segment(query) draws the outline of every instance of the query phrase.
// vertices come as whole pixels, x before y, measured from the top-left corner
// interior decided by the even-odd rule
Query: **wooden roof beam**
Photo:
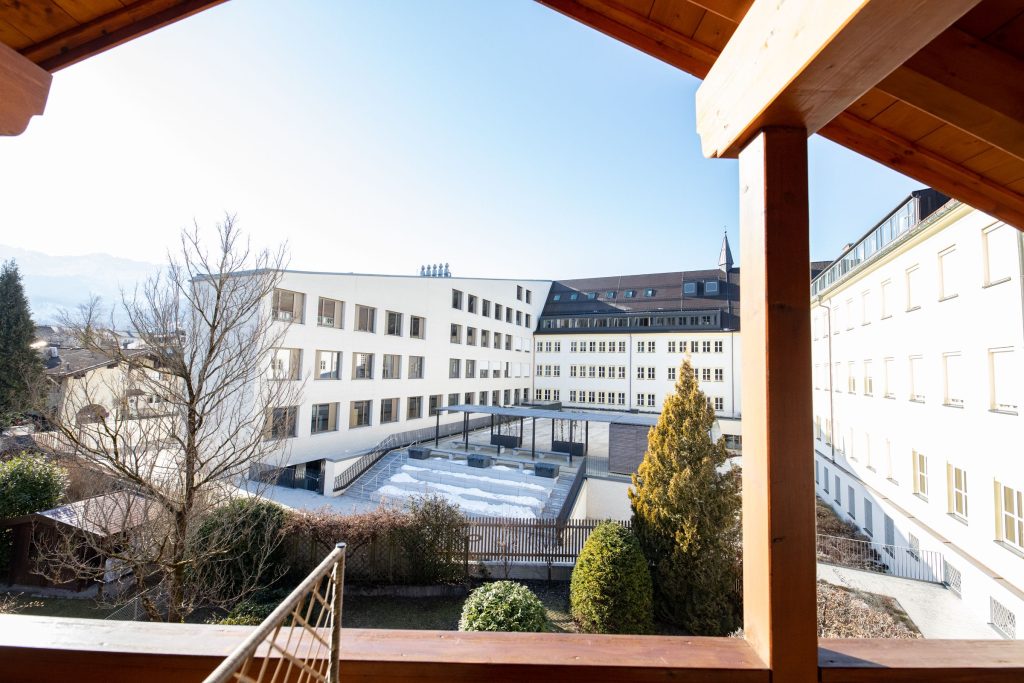
[[[975,137],[1024,160],[1024,61],[984,43],[957,28],[951,28],[940,35],[898,69],[878,84],[879,89],[960,129]]]
[[[19,135],[26,129],[32,116],[43,114],[49,91],[52,75],[4,44],[0,42],[0,135],[9,136]]]
[[[939,35],[981,0],[829,0],[755,0],[697,92],[697,127],[706,157],[733,157],[759,130],[771,126],[796,126],[812,135]]]

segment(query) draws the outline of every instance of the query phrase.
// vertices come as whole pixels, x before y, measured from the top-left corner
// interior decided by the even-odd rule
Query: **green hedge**
[[[648,633],[652,631],[652,581],[648,567],[638,541],[631,531],[611,521],[598,525],[591,534],[581,551],[572,574],[570,589],[571,614],[581,631],[596,633]]]
[[[548,622],[546,611],[542,603],[527,587],[513,581],[497,581],[477,588],[469,596],[464,605],[459,625],[459,631],[490,631],[541,632],[547,630]]]

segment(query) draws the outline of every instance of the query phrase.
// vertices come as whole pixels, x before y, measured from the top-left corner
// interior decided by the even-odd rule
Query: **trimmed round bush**
[[[497,581],[477,588],[469,596],[465,602],[459,624],[459,631],[490,631],[541,632],[547,630],[548,622],[545,608],[541,602],[527,587],[512,581]]]
[[[572,574],[570,589],[570,604],[571,614],[581,631],[593,633],[614,633],[627,634],[648,633],[652,631],[653,590],[650,572],[638,541],[631,531],[614,522],[609,521],[596,526],[581,550]]]

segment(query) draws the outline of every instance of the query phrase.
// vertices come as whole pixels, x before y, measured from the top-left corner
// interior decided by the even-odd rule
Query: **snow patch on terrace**
[[[501,517],[522,517],[534,519],[538,516],[529,508],[516,505],[490,503],[483,501],[464,498],[452,492],[438,491],[437,495],[460,507],[465,512],[484,516]],[[391,485],[386,485],[377,490],[379,494],[384,497],[406,498],[410,492]]]

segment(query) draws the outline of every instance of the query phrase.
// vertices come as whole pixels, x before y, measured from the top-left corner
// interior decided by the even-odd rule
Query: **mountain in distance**
[[[100,253],[76,256],[57,256],[0,244],[0,261],[15,260],[22,276],[33,319],[38,324],[56,323],[59,310],[73,311],[93,295],[101,297],[103,306],[108,310],[120,303],[120,288],[130,293],[139,284],[159,270],[161,266]]]

